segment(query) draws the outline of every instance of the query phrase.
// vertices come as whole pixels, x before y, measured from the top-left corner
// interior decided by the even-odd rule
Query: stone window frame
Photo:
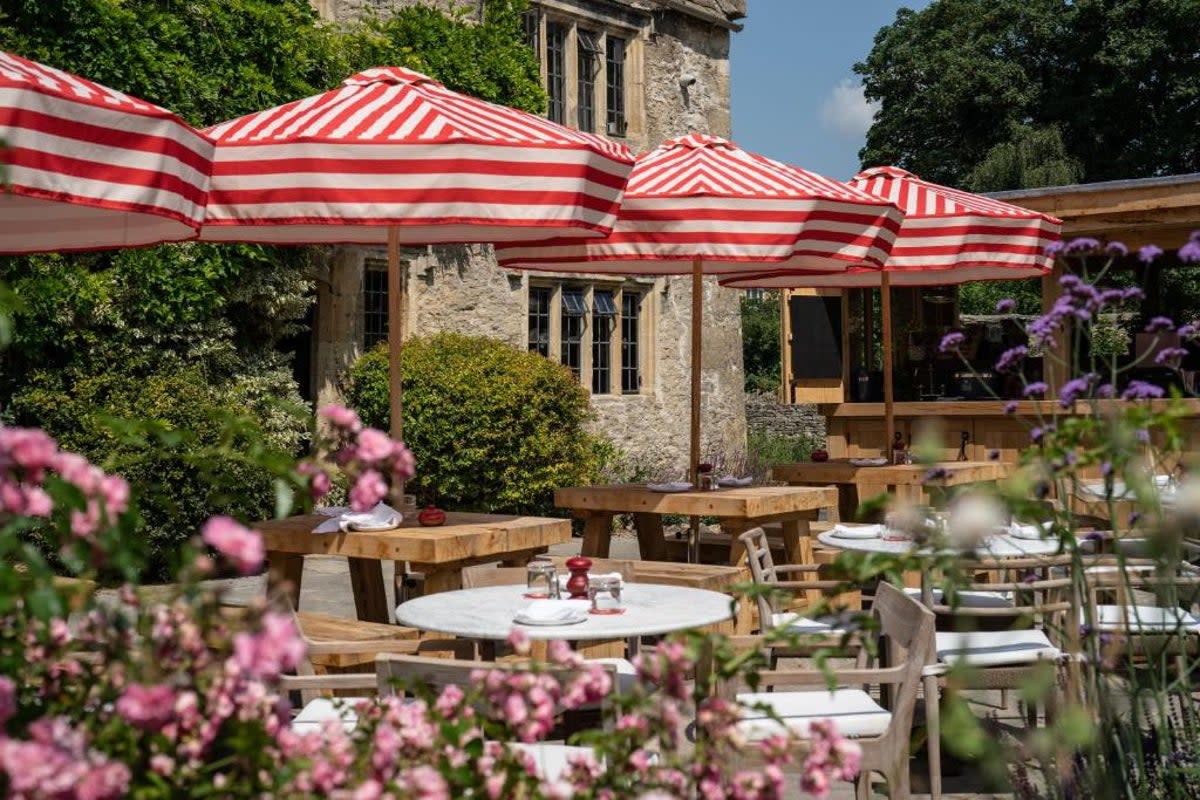
[[[529,341],[528,324],[531,291],[538,289],[550,291],[550,323],[549,360],[561,364],[563,327],[562,294],[564,289],[582,291],[585,311],[581,342],[579,382],[594,398],[636,397],[653,394],[655,313],[651,300],[655,295],[655,281],[643,279],[600,278],[589,276],[576,279],[571,277],[540,278],[528,280],[524,305],[527,322],[524,347],[532,352],[536,352]],[[595,301],[594,294],[597,290],[611,292],[616,309],[609,346],[609,392],[600,394],[593,393],[593,326]],[[636,392],[624,392],[622,386],[622,319],[624,296],[627,292],[640,296],[638,320],[638,366],[640,385]]]
[[[592,115],[595,133],[621,139],[637,139],[644,135],[646,127],[641,99],[643,77],[642,29],[625,18],[609,15],[598,9],[588,11],[567,5],[559,0],[533,0],[527,13],[535,15],[536,21],[528,23],[527,37],[536,48],[543,85],[547,79],[547,23],[555,23],[566,27],[565,77],[563,123],[578,129],[579,115],[579,30],[584,31],[596,37],[600,52],[594,82]],[[624,130],[609,130],[607,46],[608,36],[620,38],[625,44],[623,67],[624,73]]]

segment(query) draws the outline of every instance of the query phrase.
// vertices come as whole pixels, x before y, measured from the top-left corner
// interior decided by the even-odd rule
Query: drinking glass
[[[527,564],[527,590],[524,597],[534,599],[547,599],[558,595],[558,586],[555,566],[552,562],[544,560],[533,560]]]
[[[902,526],[901,521],[898,515],[894,513],[886,514],[881,539],[885,541],[899,542],[910,541],[912,537],[909,532]]]
[[[624,613],[621,597],[621,579],[611,576],[597,576],[589,577],[588,590],[592,614],[602,614],[607,615]]]

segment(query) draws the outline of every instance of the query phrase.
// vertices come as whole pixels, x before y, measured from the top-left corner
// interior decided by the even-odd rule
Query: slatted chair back
[[[828,595],[844,587],[838,581],[820,579],[820,565],[775,565],[765,530],[759,526],[740,534],[739,538],[746,550],[748,564],[755,584],[779,590],[768,595],[760,594],[756,596],[761,623],[764,629],[770,626],[773,616],[780,611],[781,593],[802,594],[809,605],[818,603]],[[812,577],[796,580],[782,580],[781,576],[798,574]]]
[[[950,593],[935,585],[937,581],[928,577],[922,582],[921,601],[936,614],[950,616],[962,620],[989,618],[993,620],[1020,620],[1025,627],[1032,625],[1061,628],[1071,613],[1078,611],[1079,603],[1073,591],[1074,585],[1072,577],[1073,557],[1068,554],[1014,558],[984,558],[960,561],[957,567],[970,578],[965,585],[954,586]]]
[[[1148,618],[1156,615],[1133,611],[1124,613],[1121,618],[1107,620],[1107,627],[1117,630],[1132,622],[1129,633],[1146,638],[1163,638],[1178,634],[1194,636],[1200,631],[1200,569],[1186,562],[1173,565],[1150,559],[1136,559],[1108,557],[1091,562],[1085,572],[1090,621],[1099,625],[1098,607],[1105,604],[1128,608],[1160,608],[1168,611],[1159,621]]]

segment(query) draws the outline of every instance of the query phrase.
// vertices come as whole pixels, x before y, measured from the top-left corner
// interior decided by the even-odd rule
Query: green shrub
[[[18,424],[42,426],[66,449],[79,452],[109,472],[124,476],[135,490],[149,559],[148,579],[165,579],[183,542],[197,534],[208,516],[225,513],[250,521],[273,517],[276,501],[273,474],[263,464],[284,463],[295,457],[307,440],[307,415],[298,397],[282,402],[272,398],[296,394],[289,374],[275,370],[214,385],[197,369],[135,377],[115,371],[99,375],[70,375],[60,371],[35,373],[12,401],[10,412]]]
[[[587,394],[568,370],[541,357],[491,338],[444,333],[405,342],[402,353],[404,440],[417,457],[417,474],[411,485],[422,498],[448,508],[519,513],[552,513],[554,488],[592,481],[612,447],[585,428],[592,415]],[[369,426],[388,428],[387,352],[383,345],[360,358],[351,369],[347,400]]]

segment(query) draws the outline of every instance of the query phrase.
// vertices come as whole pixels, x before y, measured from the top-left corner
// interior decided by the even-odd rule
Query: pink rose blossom
[[[367,470],[358,477],[350,492],[350,502],[353,510],[359,512],[367,512],[374,508],[387,494],[388,488],[381,475],[376,470]]]
[[[361,429],[362,424],[357,414],[352,410],[341,406],[331,405],[323,408],[318,412],[319,416],[329,421],[334,426],[355,433]]]
[[[249,575],[256,573],[262,566],[265,555],[264,547],[261,535],[243,526],[228,516],[215,516],[208,520],[202,531],[202,539],[235,565],[240,574]]]
[[[392,455],[395,445],[390,437],[382,431],[372,428],[365,428],[357,434],[357,455],[360,460],[370,463],[376,463],[384,461]]]
[[[160,684],[151,686],[132,684],[124,692],[116,703],[117,712],[127,721],[136,727],[149,732],[155,732],[161,729],[171,721],[174,715],[175,691],[169,686]]]
[[[233,664],[243,673],[260,680],[274,680],[282,674],[295,668],[305,655],[305,645],[297,630],[292,616],[271,612],[263,616],[261,631],[256,634],[243,632],[235,635],[234,644]]]

